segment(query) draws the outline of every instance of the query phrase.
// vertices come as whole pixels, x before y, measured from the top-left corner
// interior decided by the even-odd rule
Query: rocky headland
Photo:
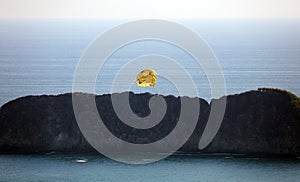
[[[210,111],[211,104],[200,98],[190,98],[200,100],[200,112],[197,125],[189,140],[178,150],[182,152],[217,153],[230,153],[235,154],[260,155],[300,156],[300,99],[295,95],[287,91],[276,89],[261,88],[261,89],[246,92],[239,94],[226,96],[226,109],[222,124],[215,137],[209,145],[202,150],[198,149],[199,141],[207,122]],[[87,141],[82,134],[76,122],[72,105],[72,93],[58,95],[26,96],[9,102],[3,105],[0,110],[0,153],[41,153],[54,152],[91,153],[96,152]],[[167,110],[165,115],[161,122],[152,128],[145,130],[133,128],[121,122],[116,115],[112,106],[110,94],[96,96],[96,104],[102,119],[107,127],[114,135],[123,140],[133,143],[149,143],[163,138],[171,132],[176,125],[180,112],[180,97],[168,96],[163,96],[167,104]],[[149,93],[137,94],[130,92],[130,105],[134,113],[142,118],[150,114],[149,104],[149,99],[154,95]],[[218,103],[218,98],[213,100]],[[82,93],[82,98],[86,95]]]

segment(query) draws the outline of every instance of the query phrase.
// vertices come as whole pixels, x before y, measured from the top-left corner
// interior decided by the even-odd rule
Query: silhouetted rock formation
[[[216,136],[213,140],[205,149],[200,151],[198,148],[199,141],[207,122],[210,111],[210,106],[205,100],[197,98],[200,102],[200,113],[197,125],[189,140],[181,147],[180,151],[187,152],[222,153],[235,153],[255,155],[281,155],[300,156],[300,119],[297,108],[297,103],[299,98],[286,91],[267,89],[260,89],[257,91],[251,91],[240,94],[227,96],[227,105],[224,118],[221,126]],[[81,153],[96,152],[85,139],[81,133],[75,119],[72,104],[72,94],[63,94],[56,96],[29,96],[20,98],[7,103],[1,107],[0,114],[0,153],[28,153],[49,152],[53,151]],[[96,101],[98,110],[108,129],[118,137],[132,143],[149,143],[163,138],[170,133],[176,125],[180,112],[180,98],[172,96],[164,96],[168,107],[166,114],[161,122],[152,128],[148,129],[135,129],[121,122],[115,114],[112,106],[110,94],[104,95],[96,96]],[[150,112],[148,105],[150,97],[154,96],[148,93],[142,94],[136,94],[130,93],[130,102],[133,112],[142,117],[147,116]],[[89,94],[82,94],[83,97]],[[216,98],[214,102],[219,102]]]

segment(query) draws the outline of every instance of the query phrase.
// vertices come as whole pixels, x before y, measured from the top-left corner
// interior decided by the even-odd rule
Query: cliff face
[[[204,99],[199,99],[200,103],[200,113],[197,125],[193,133],[190,138],[180,150],[187,152],[224,153],[237,153],[257,155],[283,155],[300,156],[300,119],[296,112],[290,95],[283,91],[273,90],[260,90],[258,91],[251,91],[236,95],[227,96],[227,105],[224,118],[221,127],[213,141],[203,150],[198,149],[199,141],[207,122],[210,110],[210,106]],[[66,152],[96,152],[83,137],[77,125],[73,111],[71,94],[65,94],[56,96],[29,96],[17,99],[2,106],[0,112],[0,153],[30,153],[55,151]],[[164,96],[168,107],[166,114],[162,121],[157,125],[152,128],[145,130],[132,128],[121,122],[115,114],[112,107],[110,95],[96,96],[97,107],[108,129],[118,137],[129,142],[136,143],[149,143],[164,138],[176,125],[180,110],[180,99],[172,96]],[[148,105],[151,94],[136,94],[130,93],[130,102],[133,112],[142,117],[147,116],[150,112]]]
[[[211,144],[206,150],[209,152],[226,152],[250,154],[262,154],[285,155],[300,155],[300,119],[295,112],[289,96],[286,92],[267,90],[265,91],[253,91],[227,97],[227,105],[224,119],[221,127],[217,135]]]

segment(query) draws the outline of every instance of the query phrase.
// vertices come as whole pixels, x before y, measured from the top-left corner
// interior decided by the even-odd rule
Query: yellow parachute
[[[139,86],[144,87],[148,86],[153,87],[156,85],[157,75],[157,74],[154,70],[150,69],[145,69],[143,70],[137,75],[136,80],[136,84]]]

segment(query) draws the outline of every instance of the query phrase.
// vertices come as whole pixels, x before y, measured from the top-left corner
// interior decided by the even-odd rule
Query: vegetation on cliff
[[[286,90],[275,88],[260,88],[257,90],[264,92],[278,92],[286,94],[290,99],[290,104],[292,105],[290,105],[292,110],[296,115],[299,119],[300,117],[300,98],[291,92]]]

